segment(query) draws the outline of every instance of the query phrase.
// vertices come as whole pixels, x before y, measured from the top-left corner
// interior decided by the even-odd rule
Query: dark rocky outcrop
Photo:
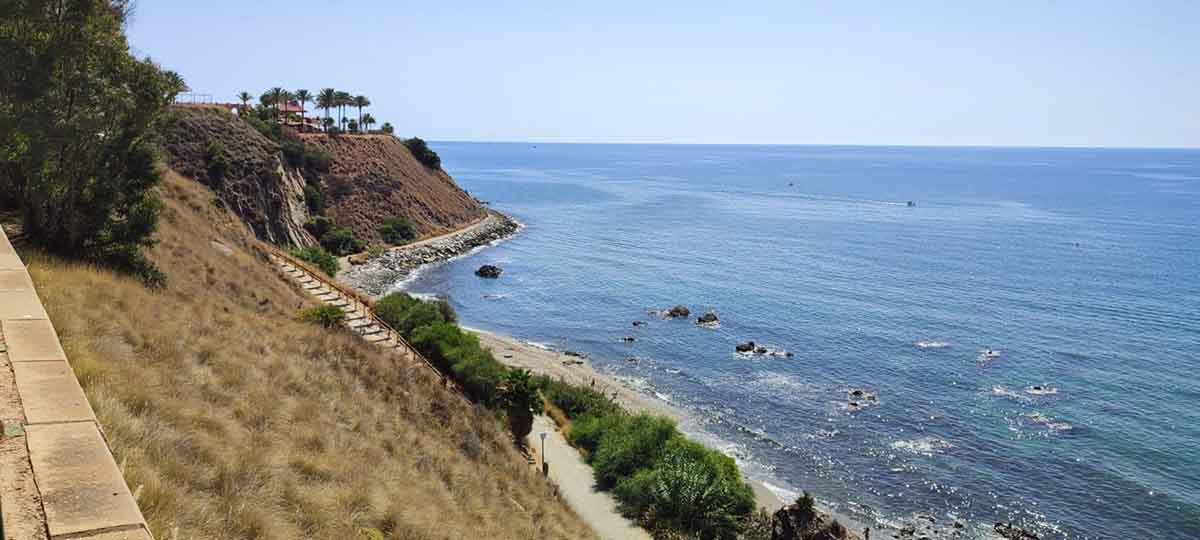
[[[772,540],[857,540],[858,536],[850,532],[835,519],[821,512],[815,508],[815,502],[812,497],[805,493],[792,504],[784,507],[777,511],[772,517],[772,527],[771,536]]]
[[[746,353],[755,351],[757,345],[752,341],[750,341],[745,343],[736,345],[735,348],[736,351],[742,353]]]
[[[497,266],[485,264],[480,267],[475,271],[475,275],[484,278],[489,278],[494,279],[500,277],[503,270]]]
[[[700,325],[710,326],[715,325],[719,323],[719,319],[715,311],[711,310],[704,314],[699,317],[696,322]]]
[[[1039,537],[1033,533],[1010,523],[998,522],[994,526],[993,530],[1002,537],[1011,540],[1039,540]]]
[[[689,317],[691,312],[686,306],[680,305],[676,305],[669,310],[664,316],[669,319],[678,318],[684,318]]]

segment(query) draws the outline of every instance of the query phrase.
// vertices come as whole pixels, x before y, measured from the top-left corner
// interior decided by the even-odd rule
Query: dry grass
[[[525,463],[495,418],[437,385],[433,376],[422,369],[406,368],[347,333],[298,322],[294,313],[306,300],[268,267],[244,226],[227,212],[212,206],[212,191],[170,173],[163,189],[169,206],[152,257],[170,277],[166,291],[149,291],[127,276],[25,252],[34,280],[126,476],[156,537],[163,540],[202,538],[357,538],[363,528],[381,529],[388,538],[589,538],[593,536]]]

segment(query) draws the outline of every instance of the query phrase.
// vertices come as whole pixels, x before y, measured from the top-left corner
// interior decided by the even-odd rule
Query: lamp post
[[[548,471],[546,467],[545,442],[547,436],[547,432],[540,432],[539,434],[541,441],[541,448],[542,466],[543,474],[546,475]]]

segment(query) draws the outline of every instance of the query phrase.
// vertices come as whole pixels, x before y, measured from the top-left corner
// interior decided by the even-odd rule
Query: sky
[[[314,91],[329,86],[370,97],[373,117],[394,124],[397,134],[436,140],[502,141],[1007,146],[1200,147],[1200,1],[877,2],[609,0],[603,2],[391,1],[323,1],[139,0],[128,30],[132,50],[182,74],[193,90],[230,103],[242,89],[256,96],[273,86]]]

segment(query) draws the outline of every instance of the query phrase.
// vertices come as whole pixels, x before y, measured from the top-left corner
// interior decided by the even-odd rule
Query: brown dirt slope
[[[184,176],[201,182],[211,187],[225,204],[247,223],[258,238],[280,245],[310,245],[316,241],[302,227],[309,216],[303,197],[304,179],[298,172],[283,166],[279,145],[224,109],[199,107],[175,107],[169,120],[161,131],[162,144],[170,167]],[[229,168],[220,180],[209,176],[209,148],[214,143],[224,152]]]
[[[484,216],[486,212],[482,205],[460,188],[447,173],[439,169],[430,169],[419,163],[401,141],[389,135],[361,135],[332,137],[318,134],[301,135],[306,142],[324,149],[333,159],[331,170],[324,183],[329,216],[340,226],[351,228],[357,237],[371,243],[381,243],[377,229],[384,220],[399,215],[407,217],[421,236],[438,234],[452,230]]]
[[[22,253],[79,378],[98,416],[126,478],[157,538],[289,539],[294,538],[358,538],[362,528],[375,529],[394,539],[475,538],[595,538],[524,461],[497,419],[440,386],[426,370],[407,368],[349,333],[296,321],[296,309],[309,303],[268,267],[258,242],[235,215],[212,204],[214,193],[198,183],[169,172],[163,189],[167,206],[151,257],[169,277],[167,289],[153,292],[126,276],[28,251]]]

